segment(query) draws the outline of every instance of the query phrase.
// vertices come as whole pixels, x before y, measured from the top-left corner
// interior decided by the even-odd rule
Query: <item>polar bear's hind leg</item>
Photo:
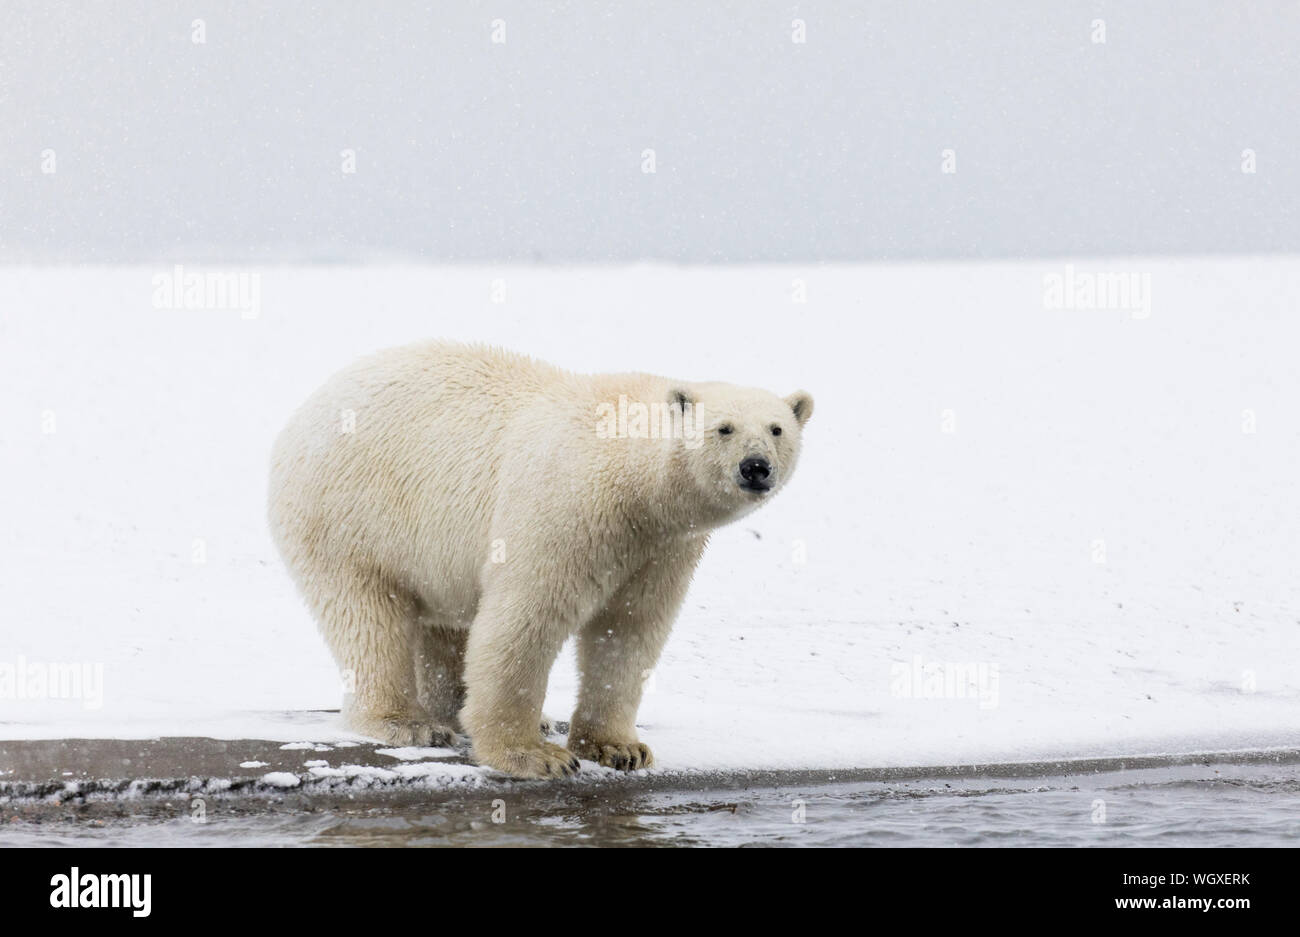
[[[432,623],[422,618],[417,624],[419,656],[416,661],[416,679],[420,703],[436,723],[459,731],[459,713],[465,698],[464,665],[468,628]]]
[[[440,718],[421,704],[416,672],[417,658],[424,659],[424,650],[420,645],[419,599],[375,571],[352,568],[317,577],[315,581],[332,583],[333,590],[313,602],[321,630],[342,673],[344,687],[343,716],[346,727],[391,746],[452,746],[459,740],[453,723]]]

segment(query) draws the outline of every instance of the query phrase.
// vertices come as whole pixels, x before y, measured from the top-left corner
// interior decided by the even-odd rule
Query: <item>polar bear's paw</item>
[[[571,777],[579,772],[579,759],[564,747],[540,740],[537,744],[497,753],[478,756],[481,762],[519,779],[538,779]]]
[[[556,732],[556,720],[544,713],[542,713],[540,720],[540,732],[543,737],[548,737]]]
[[[462,742],[462,737],[452,728],[429,721],[416,718],[380,718],[361,722],[357,727],[357,732],[375,738],[387,745],[401,747],[455,747]]]
[[[634,771],[653,766],[653,754],[648,746],[636,740],[624,741],[602,741],[585,738],[571,738],[568,748],[581,758],[595,762],[603,766],[626,771]]]

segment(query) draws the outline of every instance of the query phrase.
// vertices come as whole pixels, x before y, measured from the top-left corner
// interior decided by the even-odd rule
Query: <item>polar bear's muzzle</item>
[[[774,473],[772,465],[765,458],[757,457],[747,457],[740,462],[738,469],[738,484],[743,489],[756,492],[765,492],[772,489],[774,481]]]

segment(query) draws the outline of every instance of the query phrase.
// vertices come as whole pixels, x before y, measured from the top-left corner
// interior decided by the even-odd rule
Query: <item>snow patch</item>
[[[272,772],[262,776],[261,782],[270,786],[282,788],[292,788],[301,785],[301,779],[295,774],[287,772]]]
[[[401,747],[397,748],[391,748],[375,749],[376,753],[405,761],[416,761],[424,759],[436,758],[453,757],[458,754],[457,749],[438,747]]]
[[[1300,259],[1126,257],[1093,265],[1151,275],[1151,314],[1045,307],[1043,281],[1061,262],[699,267],[268,267],[260,271],[269,301],[258,320],[147,309],[152,267],[0,267],[4,339],[0,344],[0,426],[29,428],[3,439],[7,501],[0,531],[0,587],[7,621],[34,623],[11,654],[51,662],[77,657],[105,663],[105,707],[88,712],[76,699],[7,699],[0,734],[11,739],[187,736],[271,740],[313,753],[366,741],[341,723],[338,672],[277,554],[265,525],[266,451],[289,415],[329,374],[368,351],[432,336],[500,344],[578,371],[653,371],[813,392],[818,404],[792,484],[759,512],[714,534],[658,666],[647,682],[638,722],[660,770],[876,767],[1036,760],[1300,742],[1300,583],[1293,571],[1300,514],[1300,450],[1294,428],[1300,319],[1291,307]],[[579,678],[570,646],[551,675],[546,711],[572,712]],[[937,695],[898,675],[985,672],[983,688],[945,681]],[[483,282],[508,276],[512,301],[486,317]],[[792,308],[784,283],[815,275],[808,304]],[[741,301],[747,310],[745,339],[726,316],[707,314]],[[773,340],[789,331],[794,308],[804,342]],[[364,323],[351,313],[361,306],[385,311]],[[631,343],[622,325],[650,322]],[[232,711],[229,674],[243,674]],[[410,299],[439,295],[438,310]],[[622,298],[612,324],[608,296]]]

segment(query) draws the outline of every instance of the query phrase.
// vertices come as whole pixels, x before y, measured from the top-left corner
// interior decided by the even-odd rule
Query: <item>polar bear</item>
[[[337,373],[298,410],[274,443],[269,491],[269,521],[278,547],[345,677],[344,718],[349,728],[393,745],[454,744],[465,731],[477,761],[518,778],[566,776],[578,770],[580,758],[632,771],[654,760],[634,727],[644,679],[656,663],[711,530],[745,515],[772,497],[791,477],[814,400],[802,390],[787,397],[721,383],[692,383],[643,374],[578,375],[523,356],[486,347],[430,342],[378,352]],[[541,710],[551,667],[567,637],[576,634],[581,686],[565,749],[543,737]]]

